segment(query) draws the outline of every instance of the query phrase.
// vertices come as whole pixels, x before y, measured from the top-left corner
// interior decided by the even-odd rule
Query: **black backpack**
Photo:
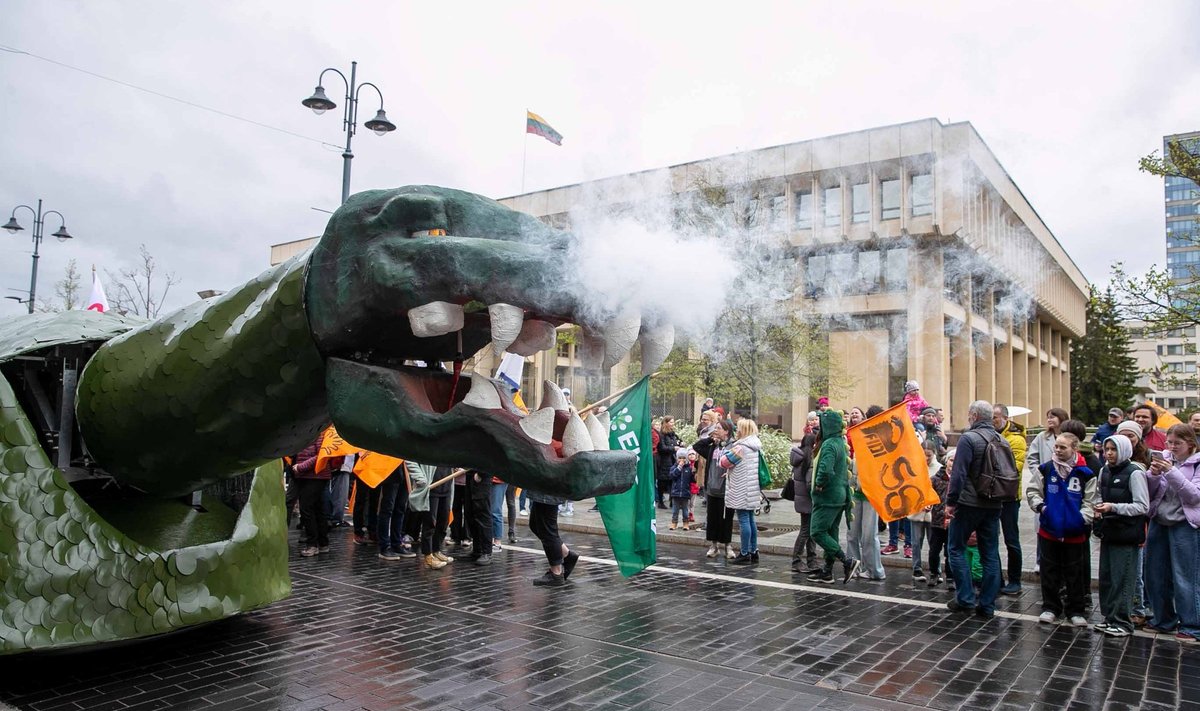
[[[1007,441],[997,433],[992,439],[979,432],[985,443],[983,455],[976,474],[971,479],[977,496],[983,499],[1002,502],[1017,501],[1020,497],[1019,486],[1020,476],[1014,463],[1014,456]]]

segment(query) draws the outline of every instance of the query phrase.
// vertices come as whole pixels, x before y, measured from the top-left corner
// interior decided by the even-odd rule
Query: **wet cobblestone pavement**
[[[702,547],[660,543],[658,568],[625,581],[616,573],[604,537],[565,534],[585,557],[564,589],[533,588],[528,581],[545,570],[538,543],[524,531],[520,542],[498,553],[494,565],[479,568],[460,561],[440,571],[420,570],[414,560],[384,563],[372,548],[351,546],[349,535],[335,534],[334,552],[311,559],[292,558],[293,596],[269,608],[167,638],[93,652],[7,659],[0,663],[0,701],[24,710],[133,709],[372,709],[755,709],[1079,709],[1200,709],[1200,648],[1146,635],[1111,640],[1086,629],[1040,625],[1037,587],[1027,584],[1021,597],[1001,599],[995,620],[948,614],[945,588],[932,590],[889,568],[889,581],[813,587],[789,571],[787,558],[765,555],[757,568],[732,567],[704,558]]]

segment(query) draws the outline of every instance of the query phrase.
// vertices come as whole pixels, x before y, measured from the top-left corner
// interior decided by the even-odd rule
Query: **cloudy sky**
[[[0,39],[0,211],[41,198],[65,215],[74,241],[44,244],[38,292],[48,297],[71,257],[85,270],[130,267],[142,242],[180,280],[167,305],[183,305],[202,289],[227,289],[264,269],[271,244],[318,234],[341,195],[340,110],[318,117],[301,106],[322,68],[359,62],[359,79],[379,85],[396,132],[380,138],[363,129],[356,137],[352,190],[431,182],[500,197],[520,192],[526,107],[542,115],[566,137],[562,147],[529,137],[526,188],[531,190],[925,117],[971,121],[1084,272],[1100,282],[1118,255],[1136,270],[1164,258],[1162,180],[1137,172],[1137,158],[1158,148],[1163,134],[1200,129],[1200,5],[1193,0],[1153,2],[746,3],[733,13],[728,3],[479,3],[331,3],[242,0],[236,3],[174,3],[144,0],[6,0]],[[20,212],[26,233],[0,233],[0,291],[18,296],[28,288],[31,220]],[[255,125],[101,79],[96,74],[269,126]],[[365,91],[360,121],[374,115],[377,98]],[[345,90],[331,75],[324,86],[339,105]],[[0,315],[24,308],[5,299]]]

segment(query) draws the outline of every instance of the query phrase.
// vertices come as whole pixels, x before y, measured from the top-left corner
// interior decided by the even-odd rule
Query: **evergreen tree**
[[[1111,288],[1102,293],[1093,286],[1089,287],[1089,300],[1086,315],[1086,335],[1071,344],[1071,412],[1073,417],[1091,424],[1104,422],[1109,409],[1115,406],[1124,407],[1129,405],[1136,393],[1135,382],[1137,374],[1135,359],[1129,354],[1130,338],[1123,326],[1118,304]]]

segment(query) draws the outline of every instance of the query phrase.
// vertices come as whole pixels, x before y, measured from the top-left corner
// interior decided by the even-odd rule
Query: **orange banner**
[[[859,487],[883,521],[890,522],[906,517],[941,501],[932,487],[925,454],[908,415],[906,404],[903,402],[847,430],[854,453],[854,460],[857,467]]]
[[[354,474],[371,488],[376,488],[381,483],[399,466],[403,463],[401,459],[370,451],[361,451],[354,466]]]
[[[363,450],[350,444],[339,434],[331,424],[324,432],[317,456],[316,471],[321,472],[328,467],[327,460],[334,457],[356,454]]]

